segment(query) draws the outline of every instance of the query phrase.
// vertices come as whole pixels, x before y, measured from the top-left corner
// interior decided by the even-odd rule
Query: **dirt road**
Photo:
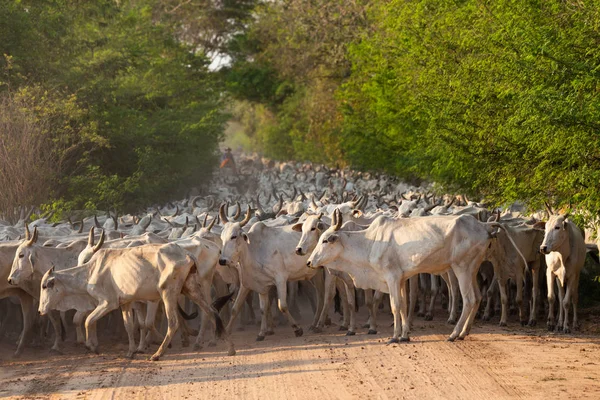
[[[182,349],[178,339],[160,362],[145,361],[146,355],[137,355],[135,360],[120,358],[126,351],[125,340],[113,345],[101,340],[102,355],[92,355],[72,343],[67,344],[63,355],[51,355],[46,348],[28,349],[19,360],[9,358],[14,348],[5,341],[0,350],[0,397],[105,399],[112,398],[191,398],[296,399],[300,400],[337,398],[342,399],[398,398],[405,399],[503,399],[507,398],[552,399],[600,398],[600,340],[598,336],[548,334],[541,327],[536,329],[509,328],[500,328],[491,323],[477,323],[468,339],[463,342],[450,343],[445,340],[452,328],[440,320],[432,322],[416,321],[410,344],[385,345],[391,333],[390,316],[382,315],[379,335],[367,335],[362,328],[356,336],[347,337],[333,326],[321,334],[305,333],[304,337],[296,338],[289,327],[278,327],[274,336],[267,337],[263,343],[253,341],[258,330],[251,326],[233,335],[239,353],[233,357],[226,357],[223,344],[194,353],[190,348]]]

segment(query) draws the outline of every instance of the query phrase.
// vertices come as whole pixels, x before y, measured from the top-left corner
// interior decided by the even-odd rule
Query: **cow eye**
[[[556,226],[555,229],[558,230],[561,228],[558,226]]]
[[[316,229],[314,226],[311,230],[311,231],[315,231]]]
[[[232,235],[231,240],[233,240],[237,239],[237,236],[233,236]]]
[[[24,254],[19,254],[19,258],[23,258],[24,256]]]
[[[42,285],[42,289],[47,289],[46,285]]]

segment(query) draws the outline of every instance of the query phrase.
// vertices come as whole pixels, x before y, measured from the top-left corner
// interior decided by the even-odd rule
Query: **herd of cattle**
[[[53,350],[60,351],[65,329],[74,324],[78,341],[94,352],[98,349],[97,321],[120,308],[129,343],[127,357],[146,350],[156,340],[163,342],[150,359],[158,360],[179,328],[184,345],[196,334],[195,348],[199,349],[206,339],[213,345],[218,338],[226,342],[229,356],[236,353],[229,335],[236,318],[257,293],[262,313],[257,341],[273,333],[274,321],[271,304],[273,298],[298,337],[304,333],[292,310],[300,293],[310,297],[315,314],[309,329],[318,333],[326,323],[334,297],[344,310],[342,328],[354,336],[358,325],[356,314],[360,304],[368,308],[368,334],[377,333],[377,310],[387,294],[395,325],[390,342],[408,341],[413,313],[432,320],[435,302],[443,291],[447,300],[448,322],[456,325],[448,340],[465,339],[477,315],[488,321],[497,304],[501,305],[500,325],[506,325],[510,306],[516,306],[521,324],[535,325],[538,314],[547,310],[547,327],[568,333],[577,326],[578,285],[587,250],[583,232],[566,216],[548,209],[523,217],[517,206],[495,211],[462,195],[437,197],[423,188],[411,187],[388,176],[334,169],[314,164],[278,163],[250,156],[238,163],[238,174],[220,173],[203,195],[149,209],[140,216],[110,214],[85,218],[78,222],[50,223],[47,217],[30,222],[27,215],[14,225],[0,221],[0,324],[2,330],[23,323],[16,351],[17,356],[48,320],[54,329]],[[201,326],[197,333],[186,325],[192,302],[201,310]],[[558,320],[555,316],[555,290],[558,290]],[[167,322],[166,334],[159,331],[164,317]],[[20,304],[22,319],[11,312]],[[538,280],[545,270],[546,282]],[[482,289],[487,299],[482,306]],[[547,291],[547,304],[541,297]]]

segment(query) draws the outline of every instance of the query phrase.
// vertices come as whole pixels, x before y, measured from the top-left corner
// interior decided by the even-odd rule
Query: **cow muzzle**
[[[10,277],[8,280],[9,285],[14,285],[13,281]]]
[[[300,256],[304,255],[303,249],[301,247],[297,247],[299,248],[296,248],[295,253]]]
[[[312,268],[312,263],[309,259],[309,261],[307,261],[306,265],[308,268]]]
[[[220,258],[219,261],[219,265],[224,266],[228,265],[227,264],[227,260],[222,258]]]
[[[548,247],[546,246],[541,246],[540,249],[540,253],[545,254],[549,254]]]

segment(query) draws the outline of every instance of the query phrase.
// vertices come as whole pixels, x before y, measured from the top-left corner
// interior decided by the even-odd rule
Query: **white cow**
[[[476,275],[492,236],[498,228],[502,228],[499,224],[493,223],[484,224],[469,216],[449,216],[397,219],[379,217],[365,231],[349,232],[341,232],[342,218],[338,212],[337,222],[322,234],[317,246],[307,261],[308,267],[330,266],[336,261],[335,265],[349,273],[358,287],[371,287],[390,293],[392,311],[394,315],[394,333],[390,342],[408,341],[409,323],[407,316],[406,291],[405,280],[419,273],[442,273],[451,268],[457,277],[463,300],[463,309],[459,320],[448,340],[463,339],[468,335],[482,296],[476,283]]]
[[[209,316],[211,323],[215,325],[218,337],[223,332],[223,326],[216,310],[208,304],[199,293],[195,280],[197,260],[178,245],[172,244],[152,244],[138,247],[121,249],[101,249],[86,264],[61,271],[56,271],[52,268],[44,274],[41,284],[41,293],[39,311],[42,315],[54,309],[63,311],[75,308],[79,311],[92,311],[85,320],[87,338],[86,345],[91,351],[97,352],[98,341],[91,331],[98,320],[112,310],[121,307],[125,324],[129,339],[129,347],[127,356],[132,357],[136,352],[133,328],[133,316],[131,304],[136,301],[156,302],[162,299],[168,321],[167,333],[160,347],[150,360],[155,361],[163,355],[179,325],[179,317],[177,309],[177,299],[180,293],[187,295]],[[231,341],[226,339],[229,347],[228,354],[234,355],[235,351]],[[148,322],[154,323],[153,314]],[[147,335],[143,331],[142,338]]]
[[[279,309],[288,319],[297,337],[304,333],[288,310],[287,301],[287,282],[300,280],[319,279],[316,283],[318,294],[314,325],[320,314],[322,306],[322,292],[319,288],[322,284],[322,275],[306,267],[306,257],[293,254],[301,234],[292,230],[291,226],[281,227],[269,227],[261,222],[254,224],[247,234],[242,229],[250,219],[250,207],[244,220],[240,222],[229,222],[222,206],[220,213],[221,220],[225,223],[221,236],[223,246],[219,264],[223,266],[228,265],[233,265],[237,266],[240,279],[240,289],[233,308],[232,317],[227,327],[228,333],[246,298],[251,290],[259,293],[260,305],[263,312],[260,331],[256,340],[264,340],[265,336],[272,333],[267,325],[270,307],[269,290],[272,286],[276,286],[279,299]]]
[[[575,330],[578,326],[577,306],[578,302],[578,289],[580,273],[585,261],[586,249],[584,238],[582,232],[573,222],[568,219],[568,215],[553,214],[550,208],[550,219],[545,224],[545,235],[539,250],[545,255],[547,267],[547,282],[549,309],[547,325],[549,330],[563,330],[566,334],[571,331],[569,324],[569,308],[572,302],[573,310],[573,318],[572,325]],[[555,327],[554,308],[554,284],[555,276],[558,281],[559,299],[559,315],[558,322]]]

